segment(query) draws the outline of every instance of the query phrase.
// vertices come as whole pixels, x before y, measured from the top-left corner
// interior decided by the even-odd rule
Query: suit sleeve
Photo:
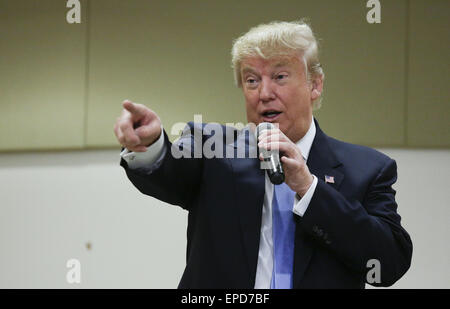
[[[195,126],[191,121],[186,127],[178,141],[173,144],[169,141],[167,134],[163,130],[164,140],[165,155],[149,166],[133,169],[129,168],[125,160],[121,159],[120,164],[125,170],[128,178],[141,193],[154,197],[170,204],[177,205],[189,211],[196,193],[200,186],[202,167],[202,159],[194,157],[194,149],[202,145],[202,136],[201,127]],[[201,131],[195,134],[196,129]]]
[[[362,204],[356,200],[347,200],[342,194],[320,179],[305,215],[298,218],[300,226],[318,242],[332,252],[340,260],[353,270],[360,272],[364,279],[368,271],[367,262],[372,259],[377,259],[381,266],[381,283],[371,283],[376,286],[389,286],[394,283],[409,269],[412,255],[412,243],[410,237],[400,224],[401,218],[397,212],[397,205],[395,199],[395,190],[391,189],[397,178],[397,170],[395,161],[389,159],[376,176],[370,185]]]

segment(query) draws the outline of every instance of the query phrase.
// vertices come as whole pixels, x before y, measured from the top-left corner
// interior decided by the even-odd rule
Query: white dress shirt
[[[255,283],[254,289],[269,289],[272,277],[273,263],[272,221],[272,202],[274,189],[274,185],[270,181],[266,172],[265,177],[265,191],[264,202],[262,212],[261,232]],[[130,169],[150,167],[155,162],[160,159],[165,155],[164,140],[164,136],[162,133],[159,138],[155,143],[148,147],[146,152],[131,152],[127,149],[123,150],[120,155],[127,163]],[[300,200],[295,196],[293,208],[293,212],[299,216],[303,216],[308,207],[318,182],[317,177],[313,175],[314,180],[307,192]],[[316,132],[315,122],[312,119],[310,127],[305,136],[296,143],[306,161],[308,157]]]
[[[255,283],[255,289],[270,289],[273,269],[273,257],[272,224],[272,204],[274,187],[266,172],[265,177],[265,193],[262,213],[261,232]],[[295,196],[294,200],[293,211],[296,215],[303,216],[308,207],[318,182],[317,177],[313,175],[314,180],[307,192],[300,200]],[[314,121],[312,119],[310,127],[305,136],[296,143],[299,148],[306,162],[316,133],[316,129]]]

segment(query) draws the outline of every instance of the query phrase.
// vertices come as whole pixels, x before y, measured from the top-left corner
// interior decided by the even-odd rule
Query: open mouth
[[[264,120],[265,121],[269,121],[274,120],[282,113],[278,111],[269,111],[262,113]]]

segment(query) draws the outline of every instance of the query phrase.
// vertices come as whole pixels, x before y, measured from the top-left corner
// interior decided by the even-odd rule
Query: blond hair
[[[246,58],[261,57],[265,59],[281,56],[286,56],[297,55],[302,57],[305,64],[307,78],[308,82],[317,77],[324,77],[324,73],[319,61],[318,52],[318,44],[311,28],[304,19],[299,21],[285,22],[274,21],[267,24],[262,24],[252,28],[246,33],[234,40],[232,50],[232,67],[234,71],[234,76],[235,82],[238,87],[242,86],[240,67],[242,61]],[[312,104],[317,109],[320,105],[320,98]]]

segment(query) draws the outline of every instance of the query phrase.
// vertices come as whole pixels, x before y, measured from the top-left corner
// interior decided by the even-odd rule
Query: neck
[[[312,121],[312,117],[311,117],[308,122],[303,124],[292,136],[287,136],[292,142],[297,143],[306,135],[311,126],[313,119]]]

